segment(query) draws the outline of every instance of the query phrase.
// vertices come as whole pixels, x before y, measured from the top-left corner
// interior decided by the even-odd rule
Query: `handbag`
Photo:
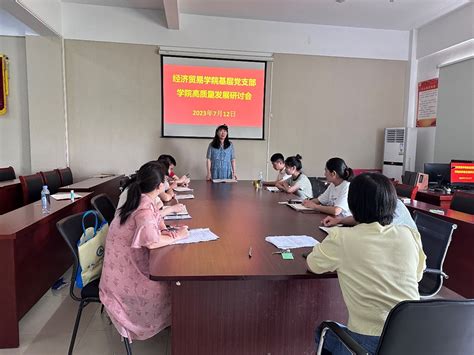
[[[95,211],[91,210],[84,213],[82,217],[82,227],[83,233],[78,242],[79,266],[76,276],[76,285],[78,288],[82,288],[91,282],[99,278],[101,274],[103,262],[105,241],[109,225],[103,220],[100,226],[98,225],[100,219],[98,213]],[[93,227],[85,228],[84,222],[86,217],[92,214],[95,218],[95,222]]]

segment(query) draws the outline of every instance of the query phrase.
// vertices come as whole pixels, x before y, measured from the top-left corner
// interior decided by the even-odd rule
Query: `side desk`
[[[124,175],[113,175],[115,176],[99,177],[95,177],[84,180],[70,185],[64,186],[59,189],[60,192],[68,192],[73,189],[76,193],[87,192],[91,192],[94,196],[101,193],[106,193],[110,198],[115,205],[117,205],[119,199],[120,191],[120,182]]]
[[[429,212],[430,209],[440,209],[439,206],[413,200],[405,206],[412,212],[416,210],[422,212],[430,214],[458,225],[453,234],[451,243],[444,264],[444,271],[449,275],[449,279],[445,280],[444,284],[450,289],[467,298],[474,298],[474,259],[473,255],[474,247],[474,215],[468,214],[454,210],[440,208],[444,211],[444,215],[436,214]]]
[[[22,190],[21,185],[19,179],[15,179],[13,180],[9,180],[0,182],[0,215],[4,214],[22,206],[23,202]]]
[[[184,200],[192,219],[173,223],[198,228],[208,227],[221,238],[216,241],[194,244],[170,246],[150,251],[150,279],[171,282],[172,300],[172,354],[210,355],[215,354],[313,354],[315,349],[314,335],[316,326],[325,318],[347,323],[347,312],[335,273],[316,275],[307,271],[306,261],[302,256],[302,252],[310,252],[311,248],[293,249],[294,260],[283,260],[280,254],[271,254],[278,249],[264,240],[267,235],[308,235],[322,241],[326,235],[318,227],[324,214],[303,214],[277,202],[289,200],[293,195],[254,189],[250,181],[240,181],[236,183],[218,184],[202,181],[193,181],[190,187],[194,189],[195,200]],[[252,246],[252,256],[247,255]]]
[[[439,206],[446,209],[449,209],[453,195],[454,194],[448,194],[441,192],[437,192],[426,190],[421,190],[417,192],[416,199],[418,201],[424,202],[430,204]]]
[[[19,331],[18,322],[25,314],[44,294],[52,285],[72,265],[72,256],[66,244],[57,230],[56,222],[69,215],[86,210],[90,203],[91,194],[84,192],[83,197],[73,202],[68,200],[58,201],[51,199],[51,212],[46,215],[42,214],[41,202],[38,201],[16,209],[0,216],[0,344],[0,348],[10,348],[19,346]]]

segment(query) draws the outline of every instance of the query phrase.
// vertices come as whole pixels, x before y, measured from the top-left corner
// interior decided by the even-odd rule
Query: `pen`
[[[252,247],[249,247],[248,256],[250,259],[252,256]]]

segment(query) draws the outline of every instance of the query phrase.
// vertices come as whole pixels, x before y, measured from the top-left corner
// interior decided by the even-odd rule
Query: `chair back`
[[[82,235],[83,231],[82,224],[84,212],[81,212],[76,214],[66,217],[56,223],[57,228],[72,254],[73,258],[73,267],[70,285],[70,294],[73,299],[77,301],[82,299],[74,294],[74,286],[79,265],[79,256],[77,244]],[[96,219],[94,215],[90,214],[84,220],[84,228],[94,227]],[[100,224],[103,221],[99,221]]]
[[[376,354],[381,355],[391,355],[448,354],[457,355],[473,353],[474,345],[474,300],[424,300],[422,301],[404,301],[395,306],[389,314],[385,323]]]
[[[68,166],[67,168],[61,169],[57,169],[58,172],[60,176],[61,182],[61,186],[65,186],[73,184],[73,177],[71,169]]]
[[[423,274],[423,278],[419,283],[419,289],[420,295],[425,297],[434,296],[441,289],[443,281],[443,265],[451,240],[453,232],[457,227],[457,225],[437,217],[416,211],[414,213],[414,219],[421,237],[423,249],[427,257],[426,263],[427,267],[427,271]]]
[[[95,208],[100,215],[102,219],[104,219],[110,225],[114,217],[116,209],[114,205],[108,196],[104,193],[92,197],[91,202],[92,206]]]
[[[58,171],[56,170],[50,170],[52,171],[43,172],[41,171],[40,173],[43,179],[45,185],[47,185],[50,192],[50,194],[54,194],[58,191],[61,186],[61,179]]]
[[[415,199],[418,189],[418,187],[405,184],[396,184],[395,187],[398,196],[400,197],[404,197],[412,199]]]
[[[327,188],[329,184],[326,182],[324,177],[308,177],[312,186],[313,196],[315,198],[316,198],[322,194]]]
[[[0,168],[0,181],[14,180],[16,177],[15,172],[12,166],[11,166],[4,168]]]
[[[457,211],[466,213],[474,215],[474,193],[469,193],[458,191],[456,191],[453,196],[451,203],[450,208]]]
[[[23,197],[23,201],[25,205],[39,200],[41,199],[41,193],[44,182],[41,174],[37,173],[32,175],[19,176],[20,181],[22,189]]]

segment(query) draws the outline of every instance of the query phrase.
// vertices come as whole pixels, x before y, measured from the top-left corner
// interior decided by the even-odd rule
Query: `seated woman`
[[[350,215],[350,213],[347,202],[347,196],[350,183],[349,182],[353,176],[353,170],[347,166],[343,159],[339,158],[331,158],[326,162],[325,171],[325,175],[326,179],[330,184],[323,194],[312,200],[303,202],[304,206],[320,212],[343,217]]]
[[[164,217],[168,215],[173,213],[177,213],[181,212],[185,210],[185,204],[177,203],[173,205],[168,206],[164,206],[162,201],[158,195],[155,202],[157,207],[160,211],[161,216]],[[137,173],[131,175],[122,187],[122,192],[119,197],[119,200],[117,206],[117,210],[116,214],[118,214],[120,209],[125,203],[127,199],[128,193],[128,188],[132,182],[136,181]],[[156,164],[158,168],[162,171],[164,176],[166,170],[165,166],[157,161],[152,161],[148,164]]]
[[[348,199],[349,207],[355,220],[358,224],[353,227],[334,227],[330,229],[328,235],[322,243],[316,245],[307,258],[308,267],[313,273],[336,272],[349,315],[348,330],[352,337],[373,354],[376,350],[386,317],[392,308],[403,300],[419,300],[418,283],[422,277],[426,264],[426,257],[423,251],[420,234],[414,229],[392,223],[397,198],[395,190],[388,178],[381,174],[373,173],[365,173],[356,177],[350,185]],[[330,331],[326,337],[324,344],[325,351],[337,355],[349,353]]]
[[[190,181],[189,174],[185,175],[184,175],[180,177],[175,174],[174,169],[177,165],[175,158],[171,155],[167,154],[163,154],[159,156],[158,161],[167,160],[169,164],[169,177],[179,185],[177,186],[182,186],[186,187],[189,185]]]
[[[121,336],[126,337],[130,340],[136,339],[143,340],[153,336],[171,324],[171,305],[169,284],[165,282],[156,282],[149,279],[149,250],[165,246],[188,235],[188,231],[186,226],[178,228],[174,231],[167,230],[155,202],[157,197],[164,189],[164,176],[156,163],[151,162],[145,164],[138,170],[136,178],[129,186],[127,200],[111,223],[106,240],[105,251],[102,273],[99,288],[100,299],[111,319]]]
[[[170,169],[171,165],[170,160],[166,157],[160,157],[158,160],[159,164],[160,163],[164,166],[165,170],[164,190],[163,192],[159,194],[159,198],[164,202],[167,202],[173,199],[176,195],[174,191],[175,188],[178,187],[178,183],[172,179],[169,175],[171,170]]]
[[[292,156],[288,157],[285,161],[285,168],[286,174],[291,176],[286,180],[276,182],[275,186],[281,190],[288,193],[292,193],[303,199],[312,198],[313,196],[311,183],[306,175],[302,171],[302,164],[301,162],[302,158],[298,153],[296,156]]]

